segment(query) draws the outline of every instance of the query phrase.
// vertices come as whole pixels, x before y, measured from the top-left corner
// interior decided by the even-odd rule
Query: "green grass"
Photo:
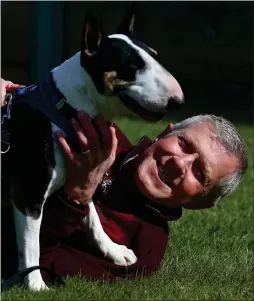
[[[249,154],[250,166],[242,184],[238,190],[226,200],[222,201],[218,207],[203,211],[185,211],[181,220],[170,223],[171,236],[163,263],[160,270],[153,276],[149,278],[130,281],[114,284],[86,281],[77,277],[68,279],[66,288],[52,289],[46,292],[31,292],[21,287],[6,291],[2,293],[2,300],[125,300],[239,300],[253,300],[253,213],[252,209],[253,199],[253,130],[251,125],[237,124],[237,127],[247,143]],[[166,126],[166,121],[155,125],[145,124],[137,120],[122,119],[118,123],[133,143],[137,142],[140,137],[145,134],[154,137]]]

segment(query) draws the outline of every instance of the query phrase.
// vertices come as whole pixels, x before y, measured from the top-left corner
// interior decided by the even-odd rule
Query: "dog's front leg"
[[[40,229],[42,217],[42,207],[39,215],[35,217],[25,215],[14,206],[14,216],[16,231],[16,238],[18,247],[19,267],[19,271],[30,267],[39,265],[40,251],[39,236],[40,238]],[[40,270],[35,270],[26,276],[25,281],[29,288],[33,290],[43,290],[48,288],[44,282],[41,275]]]
[[[92,239],[92,240],[96,247],[98,247],[105,257],[112,261],[113,263],[118,265],[127,266],[133,264],[137,261],[137,257],[135,256],[134,252],[123,245],[119,245],[113,242],[104,231],[103,229],[96,210],[93,202],[90,200],[88,204],[89,208],[89,214],[85,217],[83,221],[86,231],[89,231],[89,235]]]

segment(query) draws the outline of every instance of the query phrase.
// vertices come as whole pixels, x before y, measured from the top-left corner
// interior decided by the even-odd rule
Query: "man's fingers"
[[[1,79],[1,83],[2,87],[1,88],[2,93],[1,97],[2,95],[2,100],[1,105],[2,107],[6,105],[7,103],[6,99],[5,96],[6,98],[6,93],[8,93],[14,91],[16,89],[24,87],[24,86],[17,84],[12,83],[14,82],[3,80],[5,79]]]
[[[91,152],[93,152],[93,153],[96,158],[97,154],[99,157],[99,152],[101,148],[100,145],[98,135],[92,123],[91,122],[89,117],[88,114],[82,111],[79,111],[78,114],[78,118],[84,131],[88,141]]]
[[[117,146],[118,141],[116,137],[116,132],[114,127],[108,125],[105,121],[101,116],[96,116],[93,120],[93,124],[91,121],[88,114],[79,110],[78,117],[80,124],[76,121],[73,125],[75,131],[79,139],[81,145],[81,149],[85,151],[85,150],[90,149],[91,151],[90,155],[91,155],[93,160],[97,161],[97,162],[109,157],[110,156],[115,157]]]
[[[7,103],[6,99],[4,98],[6,97],[2,97],[2,102],[1,106],[5,106]]]
[[[60,146],[61,149],[69,160],[73,160],[74,154],[70,147],[66,141],[61,131],[57,131],[56,134],[57,141],[59,146]]]
[[[14,84],[12,85],[7,87],[6,90],[8,92],[10,92],[16,89],[23,88],[26,86],[22,85]]]
[[[116,155],[117,148],[118,142],[118,140],[116,136],[116,131],[114,127],[113,126],[109,126],[111,127],[109,128],[111,133],[112,141],[111,155],[115,157]]]
[[[16,84],[10,81],[6,81],[5,83],[6,87],[6,91],[7,93],[19,88],[26,87],[23,85]]]
[[[117,149],[118,141],[116,135],[116,131],[114,127],[112,126],[109,127],[109,132],[108,149],[104,148],[104,154],[106,158],[112,157],[111,158],[111,159],[115,159]]]
[[[78,122],[74,119],[72,119],[71,122],[76,134],[78,138],[81,149],[81,152],[84,152],[88,150],[89,148],[89,143],[87,138],[84,134],[84,132],[82,128]]]
[[[94,118],[94,124],[98,133],[102,150],[103,150],[104,156],[104,157],[115,156],[116,151],[118,142],[116,136],[116,132],[114,127],[108,125],[103,118],[99,115]]]
[[[109,129],[109,127],[103,118],[99,115],[93,119],[93,123],[96,129],[101,146],[103,150],[107,150],[112,147],[111,146],[112,144],[111,133]]]

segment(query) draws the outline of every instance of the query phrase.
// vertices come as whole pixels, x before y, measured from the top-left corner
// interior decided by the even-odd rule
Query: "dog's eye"
[[[144,63],[142,59],[139,55],[132,55],[129,62],[129,67],[137,70],[142,70],[144,67]]]
[[[131,54],[121,67],[118,68],[118,72],[117,73],[120,79],[122,79],[130,82],[135,80],[137,73],[143,69],[145,65],[142,59],[139,55],[135,54]]]

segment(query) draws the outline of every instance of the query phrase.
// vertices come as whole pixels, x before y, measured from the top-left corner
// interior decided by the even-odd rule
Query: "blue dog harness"
[[[67,136],[68,141],[74,148],[78,146],[76,137],[71,126],[70,127],[69,119],[77,117],[77,111],[68,104],[63,94],[57,89],[51,73],[48,77],[38,85],[32,85],[18,89],[6,95],[7,104],[1,111],[1,153],[7,153],[10,148],[10,138],[11,134],[9,130],[9,125],[11,121],[11,111],[13,106],[24,104],[43,113],[48,119],[59,127]]]

